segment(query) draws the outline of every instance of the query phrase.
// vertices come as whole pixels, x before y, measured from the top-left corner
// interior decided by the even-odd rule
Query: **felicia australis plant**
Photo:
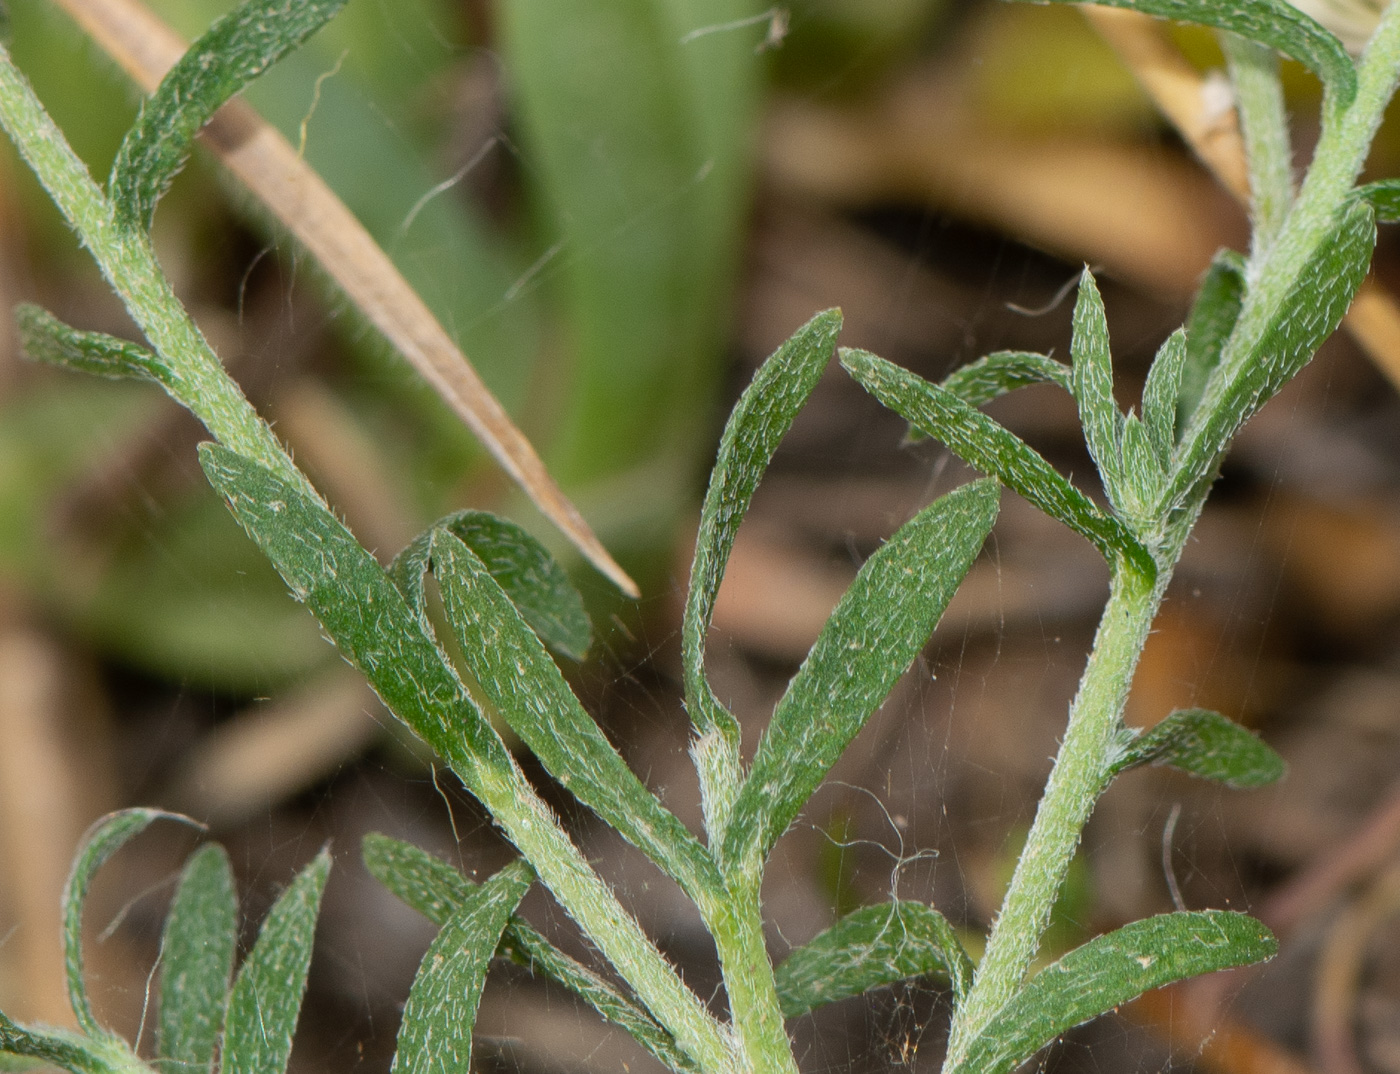
[[[1030,353],[997,352],[933,385],[864,351],[842,351],[841,364],[871,394],[989,477],[951,492],[917,514],[866,562],[779,702],[751,763],[740,757],[740,726],[708,684],[704,659],[707,628],[737,529],[768,461],[831,357],[842,319],[836,310],[818,314],[763,365],[728,421],[706,498],[683,624],[685,691],[704,806],[704,840],[669,813],[627,766],[571,692],[548,651],[582,653],[591,637],[580,599],[543,549],[515,525],[474,511],[442,519],[383,570],[331,512],[229,378],[162,275],[147,234],[156,202],[214,109],[333,15],[344,0],[248,0],[201,37],[145,104],[120,150],[105,189],[97,186],[0,47],[0,120],[145,334],[149,347],[68,327],[34,306],[15,311],[30,356],[106,376],[152,379],[201,419],[215,440],[200,447],[202,468],[233,514],[393,713],[442,756],[489,812],[521,857],[480,885],[412,846],[371,835],[362,850],[371,872],[440,927],[405,1005],[394,1069],[467,1071],[476,1005],[490,961],[509,958],[573,991],[672,1070],[689,1074],[769,1074],[796,1070],[784,1021],[832,1001],[913,976],[941,976],[952,995],[948,1074],[1005,1074],[1067,1029],[1169,981],[1270,958],[1277,944],[1261,923],[1234,911],[1176,912],[1134,922],[1032,972],[1051,909],[1094,803],[1113,779],[1141,764],[1165,764],[1236,787],[1261,786],[1283,773],[1276,754],[1221,714],[1179,710],[1142,735],[1121,723],[1131,675],[1167,584],[1235,432],[1303,366],[1339,323],[1369,266],[1377,221],[1400,219],[1400,181],[1355,186],[1373,134],[1400,76],[1400,9],[1389,9],[1358,62],[1329,31],[1279,0],[1114,0],[1118,5],[1218,29],[1229,59],[1252,171],[1254,236],[1249,256],[1222,250],[1205,276],[1187,323],[1161,345],[1135,412],[1117,409],[1103,303],[1087,270],[1074,309],[1070,365]],[[1111,567],[1111,592],[1039,810],[980,961],[975,964],[938,910],[907,900],[860,908],[774,967],[765,948],[760,886],[769,851],[927,640],[990,530],[1005,485],[1092,542]],[[0,1015],[0,1054],[87,1074],[193,1070],[278,1074],[286,1069],[329,859],[324,852],[285,890],[235,973],[236,907],[227,857],[217,845],[203,847],[186,865],[164,929],[154,1058],[146,1061],[96,1019],[86,996],[80,935],[84,897],[96,868],[160,813],[131,809],[99,821],[79,851],[66,894],[67,975],[78,1032],[20,1026]],[[558,782],[648,856],[695,904],[719,952],[730,1017],[723,1022],[692,992],[578,850],[487,719],[495,711]],[[978,408],[998,394],[1048,381],[1073,395],[1107,501],[1098,504]],[[1324,83],[1321,139],[1304,180],[1295,190],[1276,54],[1305,63]],[[613,971],[606,977],[558,951],[515,912],[534,882],[546,885]],[[432,572],[465,676],[449,658],[426,606],[425,574]]]

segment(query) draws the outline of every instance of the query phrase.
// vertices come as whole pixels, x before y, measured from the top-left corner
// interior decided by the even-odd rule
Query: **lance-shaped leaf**
[[[345,0],[248,0],[213,23],[168,72],[152,96],[146,100],[118,152],[109,181],[109,191],[120,219],[127,225],[149,230],[156,203],[189,156],[193,138],[219,107],[282,56],[323,26],[345,4]]]
[[[1248,915],[1225,911],[1169,913],[1138,921],[1086,943],[1040,972],[991,1018],[950,1074],[1006,1074],[1062,1033],[1152,989],[1189,977],[1266,960],[1277,952],[1277,941],[1263,924]]]
[[[0,1067],[4,1056],[14,1056],[36,1061],[41,1068],[54,1067],[78,1074],[125,1074],[138,1067],[140,1061],[123,1041],[114,1036],[91,1038],[75,1033],[46,1027],[33,1029],[18,1025],[0,1012]]]
[[[1107,322],[1103,302],[1092,275],[1086,267],[1082,275],[1073,318],[1071,383],[1087,445],[1100,473],[1105,490],[1116,506],[1122,508],[1124,476],[1120,457],[1123,417],[1114,400],[1113,379]]]
[[[86,991],[82,942],[82,920],[85,899],[96,871],[122,846],[157,819],[166,818],[194,824],[186,817],[151,809],[136,808],[111,813],[95,822],[85,835],[75,856],[67,882],[63,902],[63,936],[68,994],[77,1021],[82,1030],[92,1038],[115,1040],[116,1036],[100,1024],[93,1013]]]
[[[1215,474],[1226,449],[1241,426],[1312,358],[1314,353],[1340,323],[1367,272],[1376,240],[1375,216],[1366,201],[1350,201],[1334,228],[1318,245],[1284,299],[1267,321],[1250,351],[1217,370],[1184,436],[1177,467],[1168,491],[1169,505],[1178,505]]]
[[[422,533],[396,557],[388,573],[415,610],[424,611],[424,576],[429,566],[433,530],[444,529],[458,537],[479,558],[541,641],[558,653],[574,660],[584,660],[592,641],[592,629],[580,595],[566,573],[544,546],[519,525],[485,511],[464,510],[447,516]]]
[[[1176,428],[1182,429],[1194,413],[1212,373],[1219,363],[1224,347],[1238,320],[1246,289],[1245,264],[1243,257],[1236,250],[1222,249],[1215,254],[1198,291],[1186,323],[1186,353],[1177,403]]]
[[[922,649],[981,547],[997,515],[999,489],[994,481],[980,480],[943,496],[906,523],[864,564],[777,705],[736,802],[724,837],[722,859],[754,876],[774,844],[845,749]]]
[[[452,532],[436,530],[431,545],[431,556],[447,616],[461,649],[462,658],[482,692],[516,734],[525,741],[551,775],[681,884],[694,898],[723,887],[710,854],[674,815],[665,809],[627,765],[577,699],[550,656],[482,562]]]
[[[579,996],[607,1020],[626,1031],[671,1070],[693,1070],[694,1064],[677,1047],[672,1037],[645,1010],[603,978],[555,948],[527,922],[515,915],[508,921],[496,953],[529,970],[533,974],[552,979]],[[410,844],[374,832],[363,837],[362,854],[367,870],[392,893],[439,926],[443,926],[476,887],[449,864]]]
[[[1155,577],[1155,563],[1147,552],[1115,517],[1105,514],[1055,470],[1039,453],[998,423],[949,392],[868,352],[842,349],[841,362],[866,390],[917,428],[943,442],[956,456],[1002,482],[1047,514],[1088,539],[1111,564],[1125,556],[1145,577]]]
[[[435,1074],[440,1071],[468,1072],[475,1019],[487,969],[509,919],[535,877],[525,862],[516,860],[466,895],[424,955],[404,1009],[391,1070],[397,1074]]]
[[[1023,387],[1048,383],[1072,392],[1070,368],[1050,357],[1036,353],[1016,351],[1000,351],[988,355],[953,372],[942,383],[942,387],[956,395],[972,407],[981,406],[1004,394]]]
[[[155,382],[177,395],[178,378],[174,370],[155,353],[138,344],[98,332],[82,331],[69,326],[38,306],[20,303],[13,312],[24,352],[34,360],[112,379],[137,379]]]
[[[1222,4],[1207,0],[1095,0],[1103,5],[1130,9],[1163,18],[1230,31],[1273,48],[1307,66],[1321,79],[1328,92],[1331,109],[1345,109],[1355,96],[1357,87],[1356,68],[1341,41],[1313,19],[1282,0],[1251,0],[1247,3]]]
[[[229,999],[221,1065],[222,1074],[282,1074],[286,1069],[305,990],[321,898],[331,863],[329,852],[323,849],[277,900],[262,925],[256,943],[239,970]]]
[[[1122,432],[1121,455],[1122,465],[1119,496],[1124,512],[1130,517],[1147,517],[1155,505],[1166,480],[1166,472],[1144,424],[1131,413],[1125,420]]]
[[[237,937],[237,901],[227,855],[219,845],[210,844],[197,851],[187,863],[166,920],[161,948],[160,1004],[156,1053],[165,1074],[198,1074],[212,1070],[216,1047],[223,1030]]]
[[[1169,467],[1176,439],[1177,404],[1181,391],[1187,356],[1187,336],[1184,328],[1174,332],[1160,347],[1149,371],[1142,395],[1142,422],[1161,469],[1165,471]]]
[[[1400,179],[1386,179],[1367,184],[1355,190],[1353,197],[1366,201],[1370,204],[1378,221],[1384,223],[1400,222]]]
[[[894,901],[856,910],[788,956],[776,969],[776,981],[784,1017],[794,1018],[823,1005],[910,978],[936,975],[949,979],[955,996],[960,998],[971,984],[974,966],[946,917],[920,902]]]
[[[1202,709],[1177,710],[1150,730],[1127,743],[1121,755],[1110,767],[1111,777],[1142,764],[1168,765],[1199,777],[1239,789],[1255,788],[1273,783],[1285,774],[1287,766],[1280,756],[1254,733],[1217,712]]]
[[[683,646],[686,697],[692,720],[702,733],[718,727],[731,737],[738,734],[733,718],[713,694],[704,671],[705,640],[722,578],[740,525],[759,482],[781,440],[810,395],[830,359],[842,321],[839,310],[827,310],[807,322],[762,365],[732,411],[725,428],[703,506],[684,617]]]

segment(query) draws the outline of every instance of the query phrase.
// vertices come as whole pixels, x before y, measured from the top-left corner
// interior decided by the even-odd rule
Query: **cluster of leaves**
[[[751,764],[742,762],[738,721],[712,689],[705,667],[706,636],[735,534],[774,452],[831,359],[842,320],[835,310],[817,315],[763,365],[729,418],[705,500],[683,629],[686,698],[704,802],[704,844],[638,780],[573,694],[549,650],[579,658],[591,640],[581,602],[554,561],[518,527],[478,512],[457,513],[435,524],[383,569],[334,516],[192,337],[168,328],[183,323],[137,269],[154,263],[145,233],[155,204],[201,123],[232,93],[330,17],[341,1],[249,0],[199,40],[144,108],[118,158],[105,195],[95,188],[0,51],[0,116],[147,332],[153,349],[68,327],[31,306],[18,315],[27,350],[35,357],[99,374],[153,380],[200,416],[219,441],[199,448],[204,474],[292,591],[397,716],[446,760],[523,856],[480,886],[414,848],[376,835],[364,844],[365,863],[390,889],[441,926],[406,1005],[395,1069],[466,1068],[479,990],[492,957],[507,958],[562,983],[678,1072],[792,1068],[781,1019],[910,976],[946,979],[956,1014],[976,1006],[982,974],[936,909],[902,900],[856,910],[773,969],[763,945],[758,889],[770,850],[924,645],[992,528],[1003,484],[1093,542],[1137,601],[1142,637],[1231,437],[1334,330],[1368,266],[1377,218],[1400,211],[1400,185],[1366,187],[1334,205],[1275,295],[1232,253],[1216,258],[1187,324],[1160,348],[1137,413],[1118,410],[1104,308],[1091,274],[1081,280],[1068,367],[1043,355],[999,352],[934,385],[863,351],[842,351],[841,365],[876,398],[988,476],[944,495],[901,527],[863,566],[777,705]],[[235,976],[232,884],[222,852],[208,847],[190,861],[169,916],[163,953],[158,1064],[280,1074],[286,1065],[329,857],[324,853],[288,888]],[[1169,981],[1270,957],[1276,944],[1261,924],[1240,913],[1208,911],[1157,915],[1088,942],[980,1009],[949,1069],[1002,1074],[1074,1025]],[[498,714],[560,785],[646,854],[695,901],[720,953],[734,1024],[722,1027],[685,985],[587,863],[524,775],[487,714]],[[1131,652],[1113,669],[1102,714],[1104,751],[1086,759],[1081,814],[1116,775],[1145,764],[1165,764],[1237,787],[1261,786],[1283,773],[1276,754],[1219,713],[1182,710],[1141,736],[1120,723]],[[70,990],[81,1033],[54,1033],[0,1021],[0,1050],[88,1074],[144,1069],[142,1061],[94,1019],[84,991],[79,927],[92,871],[158,814],[137,809],[102,821],[81,850],[69,888],[66,928]],[[1240,32],[1306,62],[1323,78],[1334,123],[1358,98],[1356,71],[1333,37],[1276,0],[1226,10],[1198,0],[1133,0],[1132,7]],[[1108,503],[1102,507],[978,407],[1000,394],[1036,382],[1055,384],[1073,395]],[[567,958],[515,913],[536,878],[550,889],[623,983]],[[434,616],[426,574],[436,579],[442,616]]]

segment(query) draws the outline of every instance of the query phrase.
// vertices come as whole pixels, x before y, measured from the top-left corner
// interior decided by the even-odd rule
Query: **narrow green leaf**
[[[63,902],[63,933],[66,974],[69,998],[78,1023],[84,1033],[95,1039],[117,1039],[115,1035],[101,1025],[94,1015],[86,993],[82,944],[82,920],[84,903],[95,872],[122,846],[158,819],[165,818],[194,824],[186,817],[153,809],[137,808],[115,812],[102,817],[90,827],[80,843],[67,881]]]
[[[672,1037],[641,1007],[607,981],[557,949],[524,920],[515,915],[507,923],[497,954],[574,992],[610,1022],[622,1028],[665,1065],[677,1071],[692,1070],[695,1066],[677,1047]],[[411,845],[377,833],[367,833],[361,845],[366,868],[392,893],[439,926],[444,925],[476,887],[450,865]]]
[[[1321,345],[1339,325],[1368,270],[1376,239],[1375,217],[1368,202],[1355,200],[1344,209],[1333,231],[1319,245],[1302,270],[1286,298],[1263,329],[1251,351],[1217,370],[1185,434],[1168,494],[1171,506],[1183,502],[1198,486],[1214,477],[1224,453],[1240,427],[1308,362]]]
[[[412,606],[422,610],[424,597],[423,578],[429,564],[432,533],[439,528],[452,533],[473,551],[542,642],[558,653],[576,661],[584,660],[592,641],[592,629],[581,596],[564,571],[542,544],[517,524],[485,511],[464,510],[445,517],[407,546],[389,567],[390,576]]]
[[[1130,517],[1148,517],[1166,481],[1166,473],[1144,424],[1134,415],[1130,414],[1124,422],[1121,448],[1122,463],[1121,496],[1125,513]]]
[[[479,558],[450,531],[436,530],[430,552],[447,616],[461,649],[463,659],[485,696],[556,780],[646,854],[694,897],[720,890],[722,883],[709,853],[673,814],[666,810],[627,765],[577,699],[548,653]]]
[[[179,381],[174,370],[153,352],[135,343],[102,333],[82,331],[72,328],[37,306],[28,303],[15,306],[14,315],[24,352],[34,360],[112,379],[137,379],[155,382],[173,391]]]
[[[1200,709],[1177,710],[1150,730],[1127,744],[1120,758],[1112,764],[1110,771],[1113,776],[1132,768],[1147,764],[1168,765],[1202,778],[1240,789],[1255,788],[1273,783],[1285,774],[1287,766],[1280,756],[1254,733],[1217,712]]]
[[[718,726],[728,735],[738,735],[734,719],[713,694],[704,671],[705,640],[722,578],[740,524],[759,482],[781,440],[810,395],[830,359],[842,322],[840,310],[828,310],[809,320],[762,365],[732,411],[725,428],[704,501],[684,618],[683,641],[686,701],[693,721],[702,733]]]
[[[468,894],[446,922],[424,956],[405,1005],[391,1071],[407,1074],[435,1074],[439,1071],[469,1072],[475,1018],[488,967],[507,923],[535,877],[528,865],[517,859]]]
[[[1071,349],[1072,365],[1071,382],[1088,448],[1099,470],[1105,490],[1116,506],[1122,507],[1122,485],[1124,478],[1120,457],[1123,417],[1116,404],[1113,393],[1113,377],[1107,324],[1103,302],[1091,272],[1086,268],[1082,275],[1074,313]]]
[[[306,985],[320,903],[331,864],[330,852],[322,850],[277,900],[260,929],[259,938],[238,972],[229,1000],[221,1066],[222,1074],[282,1074],[286,1070]]]
[[[248,0],[213,23],[168,72],[152,96],[146,100],[118,152],[109,181],[109,193],[122,223],[149,230],[156,204],[189,155],[193,139],[218,108],[283,55],[319,29],[344,5],[345,0]]]
[[[1075,949],[1031,979],[990,1021],[968,1049],[964,1061],[947,1074],[1007,1074],[1062,1033],[1152,989],[1193,976],[1267,960],[1277,952],[1277,941],[1263,924],[1248,915],[1225,911],[1169,913],[1134,922]]]
[[[39,1067],[55,1067],[78,1074],[127,1074],[140,1063],[123,1040],[111,1035],[95,1038],[52,1028],[31,1029],[18,1025],[0,1013],[0,1056],[9,1055],[37,1060]]]
[[[776,979],[784,1017],[793,1018],[830,1003],[909,978],[936,975],[949,978],[955,997],[962,997],[971,983],[974,966],[945,916],[920,902],[897,901],[863,908],[849,914],[801,948],[792,952],[776,969]]]
[[[156,1052],[164,1074],[198,1074],[212,1070],[216,1047],[223,1030],[237,937],[237,900],[227,856],[221,846],[209,844],[197,851],[187,864],[166,920],[161,948],[160,1006]]]
[[[1193,23],[1233,32],[1251,40],[1268,45],[1312,70],[1325,83],[1332,110],[1345,109],[1355,97],[1357,86],[1356,68],[1340,40],[1313,19],[1282,0],[1251,0],[1247,3],[1222,4],[1207,0],[1095,0],[1103,5],[1130,9],[1179,22]]]
[[[917,428],[942,441],[958,457],[1002,482],[1047,514],[1088,539],[1112,565],[1120,556],[1129,560],[1147,578],[1155,577],[1156,567],[1150,555],[1115,517],[1105,514],[1028,445],[998,423],[945,390],[868,352],[842,349],[841,362],[868,392]]]
[[[410,726],[471,785],[481,765],[504,772],[512,765],[505,746],[447,665],[435,640],[384,571],[325,506],[260,464],[216,444],[200,444],[200,460],[209,481],[226,500],[234,516],[266,554],[297,600],[307,605],[341,651],[364,674],[391,711]]]
[[[1400,179],[1386,179],[1363,185],[1354,192],[1353,197],[1366,201],[1371,205],[1379,222],[1386,223],[1400,222]]]
[[[1176,440],[1177,405],[1181,392],[1187,357],[1187,334],[1183,327],[1172,333],[1159,349],[1150,369],[1142,394],[1142,420],[1161,469],[1169,469]]]
[[[1187,349],[1177,407],[1176,429],[1182,430],[1194,413],[1238,319],[1247,286],[1244,258],[1236,251],[1221,248],[1216,254],[1202,281],[1185,326]]]
[[[1000,351],[988,355],[957,370],[944,379],[941,386],[956,395],[969,405],[977,407],[1013,390],[1032,385],[1050,383],[1071,392],[1071,369],[1060,362],[1042,354],[1017,351]]]
[[[773,718],[759,745],[750,774],[743,785],[724,836],[722,859],[755,875],[769,851],[845,749],[922,649],[988,535],[997,514],[999,487],[985,478],[943,496],[906,523],[864,564],[775,709]]]

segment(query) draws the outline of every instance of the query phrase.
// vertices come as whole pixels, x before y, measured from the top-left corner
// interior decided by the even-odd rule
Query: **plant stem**
[[[954,1015],[945,1072],[957,1071],[969,1046],[996,1012],[1017,992],[1037,953],[1042,936],[1085,825],[1105,785],[1108,760],[1119,729],[1131,679],[1170,572],[1165,564],[1155,585],[1121,561],[1114,570],[1109,598],[1069,717],[1068,728],[972,986]]]
[[[1219,35],[1228,62],[1241,123],[1250,175],[1252,238],[1256,258],[1274,241],[1285,220],[1293,201],[1292,147],[1279,75],[1279,58],[1272,49],[1228,32]]]

